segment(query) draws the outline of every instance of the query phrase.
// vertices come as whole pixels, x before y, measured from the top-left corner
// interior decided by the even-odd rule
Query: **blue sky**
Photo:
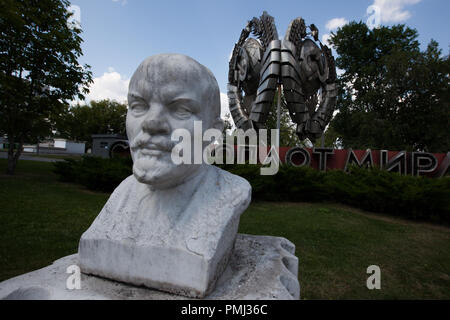
[[[84,55],[79,62],[91,65],[95,82],[88,98],[93,99],[109,98],[121,101],[125,99],[129,79],[141,61],[151,55],[162,53],[181,53],[190,56],[209,68],[217,78],[224,100],[226,91],[228,68],[228,61],[232,49],[247,21],[256,16],[260,16],[264,10],[274,17],[279,35],[283,36],[291,20],[299,16],[305,19],[306,24],[314,23],[319,29],[321,39],[325,40],[329,32],[347,21],[358,20],[367,21],[368,17],[366,10],[371,5],[376,5],[380,10],[381,25],[389,25],[403,23],[418,30],[420,43],[423,49],[432,38],[438,41],[444,53],[448,54],[450,42],[448,15],[450,11],[450,0],[343,0],[339,1],[321,0],[272,1],[234,0],[221,1],[191,0],[187,1],[173,0],[154,1],[150,0],[72,0],[72,5],[78,6],[84,42],[82,46]]]

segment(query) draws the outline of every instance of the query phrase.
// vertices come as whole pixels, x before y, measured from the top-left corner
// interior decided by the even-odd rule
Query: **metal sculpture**
[[[308,138],[313,142],[321,136],[333,113],[337,96],[335,63],[331,51],[327,46],[320,43],[320,48],[316,43],[318,39],[318,30],[314,24],[307,27],[303,19],[299,17],[291,22],[283,40],[279,40],[273,17],[264,12],[260,18],[253,18],[242,31],[240,37],[233,50],[229,65],[228,88],[229,107],[236,127],[246,130],[253,128],[258,129],[263,128],[274,101],[277,90],[282,91],[292,121],[297,124],[296,132],[301,140]],[[248,37],[253,33],[257,39]]]

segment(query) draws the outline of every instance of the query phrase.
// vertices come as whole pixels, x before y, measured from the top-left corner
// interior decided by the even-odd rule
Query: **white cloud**
[[[411,13],[407,10],[405,10],[405,7],[419,3],[422,0],[374,0],[373,5],[379,8],[381,22],[388,23],[396,23],[407,20],[411,17]]]
[[[328,31],[332,31],[338,28],[343,26],[348,23],[348,22],[349,21],[342,17],[340,18],[334,18],[328,21],[325,26]],[[322,43],[328,46],[332,46],[331,45],[328,40],[330,39],[330,34],[326,33],[327,34],[323,34],[321,40]]]
[[[106,99],[115,100],[121,103],[126,103],[129,83],[130,79],[127,79],[113,69],[115,68],[109,67],[107,72],[105,72],[102,76],[94,78],[92,83],[90,87],[90,92],[87,96],[87,100],[99,100]]]
[[[330,43],[328,41],[330,38],[330,34],[323,34],[321,40],[322,43],[328,46],[330,46]]]
[[[337,29],[340,27],[341,27],[348,23],[348,21],[344,18],[333,18],[326,23],[326,27],[329,31]]]
[[[128,2],[128,0],[111,0],[114,2],[119,3],[123,6],[127,4]]]

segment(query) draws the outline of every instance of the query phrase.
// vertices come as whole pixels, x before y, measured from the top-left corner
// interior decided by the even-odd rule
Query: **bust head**
[[[131,78],[129,86],[126,128],[133,160],[133,173],[138,181],[160,189],[170,188],[183,183],[199,173],[201,165],[189,164],[174,164],[171,158],[171,152],[175,142],[171,142],[171,134],[176,129],[182,128],[188,130],[191,134],[191,139],[194,139],[194,121],[202,121],[202,127],[203,131],[213,127],[222,131],[223,123],[220,117],[220,94],[217,82],[213,75],[207,68],[191,58],[180,54],[160,54],[145,59],[139,66]]]

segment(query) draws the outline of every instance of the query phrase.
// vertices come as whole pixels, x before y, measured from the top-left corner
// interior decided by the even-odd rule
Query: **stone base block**
[[[298,270],[298,260],[295,254],[295,246],[285,238],[266,236],[258,236],[238,234],[233,252],[227,267],[222,275],[218,280],[215,290],[203,299],[251,300],[266,299],[277,299],[288,300],[300,298],[300,288],[297,276]],[[78,266],[78,255],[74,254],[60,259],[49,266],[5,281],[0,283],[0,299],[66,299],[70,300],[89,299],[134,299],[163,300],[190,299],[183,296],[131,285],[81,273],[81,289],[67,289],[68,278],[74,275],[66,272],[69,267],[73,265]]]

